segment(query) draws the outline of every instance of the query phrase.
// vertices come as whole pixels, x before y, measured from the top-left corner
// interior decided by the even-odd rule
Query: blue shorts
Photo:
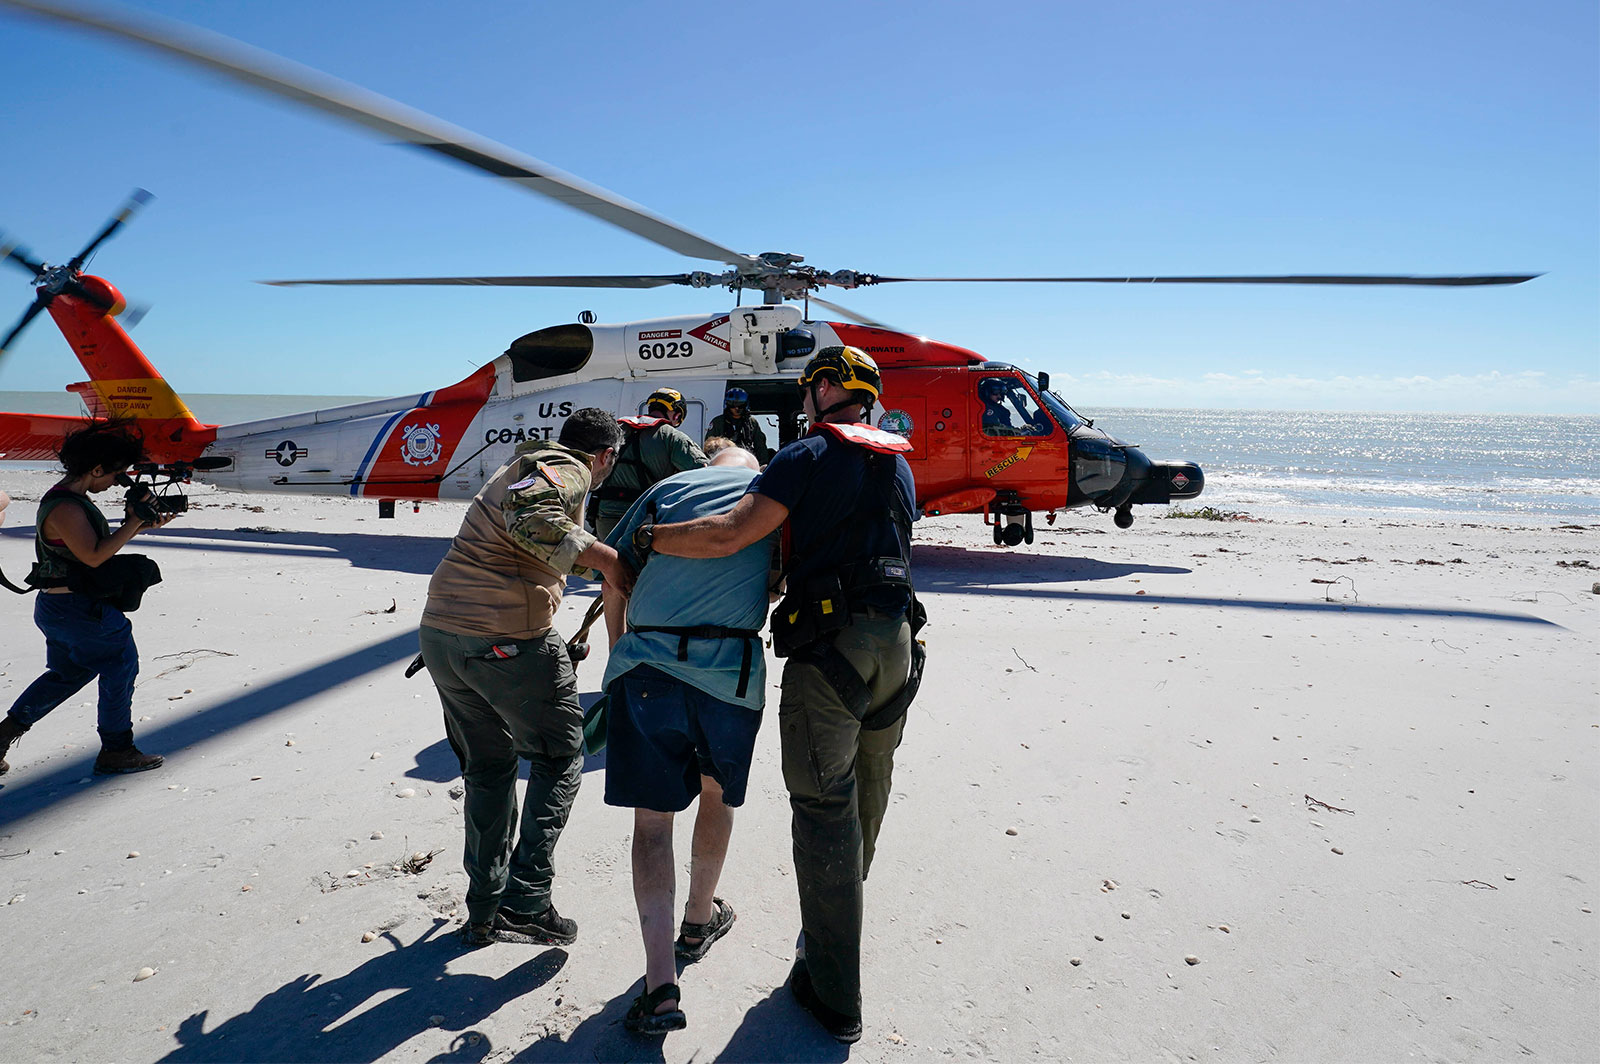
[[[610,805],[676,813],[686,809],[701,791],[700,775],[712,778],[722,787],[724,804],[735,807],[743,804],[753,752],[763,713],[722,701],[651,666],[641,664],[614,680],[606,691],[609,697],[604,800]]]

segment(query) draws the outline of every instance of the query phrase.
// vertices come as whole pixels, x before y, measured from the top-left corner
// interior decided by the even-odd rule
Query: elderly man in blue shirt
[[[760,465],[751,452],[735,447],[718,452],[708,467],[679,473],[654,484],[630,509],[607,540],[639,573],[629,600],[606,585],[606,620],[613,642],[604,681],[609,702],[605,802],[635,809],[632,861],[634,889],[646,954],[645,987],[623,1020],[629,1031],[660,1034],[686,1026],[676,982],[675,957],[696,961],[733,925],[735,910],[715,893],[731,835],[734,808],[742,804],[764,703],[765,665],[762,638],[774,541],[768,536],[723,559],[694,559],[657,555],[641,558],[632,543],[640,523],[685,521],[729,511],[746,492]],[[679,936],[673,941],[675,879],[672,847],[674,817],[699,796],[694,832],[689,891]]]

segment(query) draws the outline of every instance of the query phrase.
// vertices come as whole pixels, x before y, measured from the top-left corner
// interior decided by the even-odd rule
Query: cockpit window
[[[1051,420],[1021,381],[1011,375],[981,378],[977,384],[979,398],[983,405],[981,423],[983,434],[993,437],[1041,437],[1050,435],[1053,428]]]
[[[594,345],[593,334],[586,326],[579,324],[565,324],[546,328],[525,335],[512,342],[505,354],[511,359],[513,380],[517,382],[533,381],[575,372],[587,363],[593,352]]]
[[[1024,374],[1030,385],[1036,390],[1055,419],[1069,432],[1084,422],[1060,397],[1049,391],[1039,388],[1037,379],[1030,374]]]

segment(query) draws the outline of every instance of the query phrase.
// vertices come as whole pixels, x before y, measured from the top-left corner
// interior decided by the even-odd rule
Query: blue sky
[[[1592,0],[1529,3],[812,3],[769,19],[753,4],[594,4],[144,0],[133,7],[205,26],[363,86],[544,159],[741,251],[795,251],[815,265],[901,275],[1547,272],[1517,288],[1433,289],[900,285],[833,295],[883,321],[1039,370],[1078,407],[1168,406],[1600,413],[1600,17]],[[619,272],[670,273],[707,267],[538,197],[148,53],[0,9],[1,227],[48,261],[69,257],[135,184],[159,198],[97,256],[93,268],[154,309],[133,335],[179,391],[398,395],[456,381],[522,333],[592,310],[605,322],[724,310],[732,301],[722,290],[271,289],[252,282],[277,277]],[[0,360],[0,388],[56,390],[82,375],[60,335],[42,319]],[[31,298],[20,270],[0,274],[0,328]]]

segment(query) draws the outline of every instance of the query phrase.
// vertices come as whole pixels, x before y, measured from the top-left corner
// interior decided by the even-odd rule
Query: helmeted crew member
[[[593,492],[597,501],[596,530],[598,538],[604,540],[636,499],[653,484],[677,472],[706,466],[708,460],[698,444],[679,429],[687,413],[687,402],[679,390],[663,387],[652,392],[647,400],[645,417],[618,417],[627,438],[619,453],[616,466],[604,485]]]
[[[996,376],[983,379],[978,385],[978,395],[984,407],[981,420],[982,430],[986,435],[1009,436],[1017,433],[1009,410],[1005,407],[1006,389],[1004,381]]]
[[[862,423],[881,392],[881,376],[872,358],[855,347],[825,347],[807,363],[799,383],[812,432],[782,448],[732,511],[687,522],[643,527],[635,536],[635,546],[683,557],[721,557],[742,549],[788,521],[787,593],[773,613],[774,650],[787,658],[779,707],[783,770],[791,796],[794,852],[803,929],[803,952],[791,973],[790,990],[838,1042],[853,1042],[861,1038],[860,951],[864,881],[887,804],[895,750],[902,736],[906,709],[920,679],[922,654],[913,634],[922,617],[910,583],[910,530],[915,510],[915,487],[903,453],[910,442]]]
[[[767,443],[762,426],[749,414],[749,394],[744,388],[730,387],[726,390],[724,412],[712,419],[707,436],[728,438],[737,446],[749,451],[764,465],[771,459],[773,452]]]
[[[419,634],[423,658],[442,701],[447,736],[462,766],[465,796],[468,943],[482,946],[499,939],[561,945],[576,940],[577,923],[559,914],[551,900],[554,847],[567,820],[581,780],[583,719],[573,668],[562,639],[551,629],[567,575],[599,570],[608,582],[625,591],[631,578],[614,550],[582,529],[582,507],[592,482],[604,481],[622,443],[622,431],[611,412],[592,407],[578,410],[565,421],[556,442],[534,439],[518,445],[512,459],[491,478],[473,500],[449,550],[431,579]],[[516,797],[519,757],[531,765],[519,830]]]

